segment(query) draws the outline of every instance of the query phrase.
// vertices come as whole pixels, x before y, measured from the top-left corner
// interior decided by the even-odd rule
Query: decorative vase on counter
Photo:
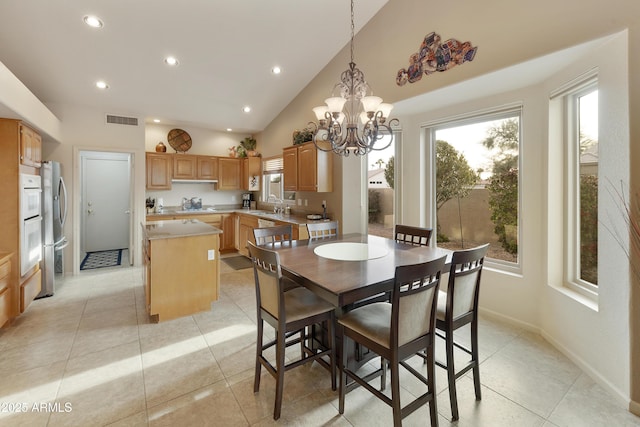
[[[163,142],[160,142],[156,145],[155,150],[157,152],[166,152],[167,149]]]

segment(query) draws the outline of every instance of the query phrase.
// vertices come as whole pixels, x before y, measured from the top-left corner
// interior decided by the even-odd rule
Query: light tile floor
[[[364,390],[359,388],[347,395],[345,415],[341,416],[337,409],[337,393],[331,391],[328,372],[316,364],[297,368],[286,373],[282,417],[277,423],[272,420],[275,381],[264,371],[259,394],[252,391],[255,350],[255,299],[251,269],[234,271],[221,262],[221,296],[208,312],[157,324],[149,323],[145,308],[140,268],[125,267],[90,271],[66,278],[54,297],[35,301],[14,324],[0,332],[0,426],[203,426],[261,426],[273,424],[303,426],[388,426],[392,424],[391,409]],[[472,381],[468,375],[458,380],[460,420],[451,424],[445,371],[436,367],[440,426],[640,426],[640,421],[541,337],[483,316],[480,324],[482,401],[475,401]],[[423,393],[421,384],[404,375],[401,379],[403,397]],[[428,425],[428,408],[424,407],[405,419],[404,426]],[[412,364],[423,370],[422,360],[414,357]],[[442,342],[437,343],[437,353],[442,357]]]

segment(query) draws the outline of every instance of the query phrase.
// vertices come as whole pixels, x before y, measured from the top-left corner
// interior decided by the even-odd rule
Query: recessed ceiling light
[[[247,106],[246,106],[244,107],[243,108],[243,112],[248,113],[251,111],[251,107]]]
[[[100,19],[95,16],[91,15],[86,15],[88,16],[84,16],[83,21],[89,26],[93,28],[101,28],[103,27],[103,23]]]
[[[100,89],[105,89],[109,88],[109,85],[104,81],[97,81],[96,83],[96,87]]]
[[[281,68],[277,66],[274,66],[272,69],[272,73],[276,75],[280,74],[281,72]]]
[[[228,132],[232,132],[232,128],[228,128],[226,129]]]
[[[160,123],[160,119],[153,119],[153,122],[156,123]]]
[[[165,63],[171,66],[175,66],[179,65],[179,61],[174,57],[170,56],[168,58],[167,56],[164,60]]]

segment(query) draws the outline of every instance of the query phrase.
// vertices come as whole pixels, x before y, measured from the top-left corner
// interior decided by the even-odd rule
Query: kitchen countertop
[[[167,220],[153,221],[142,225],[147,238],[151,240],[158,239],[175,238],[207,235],[222,234],[222,230],[195,219],[183,219],[179,220]]]
[[[330,219],[309,220],[305,215],[299,215],[293,214],[289,215],[279,214],[264,210],[252,210],[239,208],[233,209],[218,209],[204,208],[200,210],[194,210],[186,211],[175,208],[167,207],[160,213],[151,213],[147,214],[147,218],[155,222],[156,221],[166,219],[176,215],[201,215],[224,214],[234,213],[238,214],[255,216],[261,218],[276,221],[285,222],[297,225],[304,225],[310,223],[326,222]]]

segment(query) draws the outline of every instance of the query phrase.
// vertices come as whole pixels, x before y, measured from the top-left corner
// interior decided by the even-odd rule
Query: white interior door
[[[125,153],[101,153],[87,152],[82,154],[82,173],[83,177],[82,196],[82,209],[83,251],[88,252],[129,248],[130,218],[130,155]]]

